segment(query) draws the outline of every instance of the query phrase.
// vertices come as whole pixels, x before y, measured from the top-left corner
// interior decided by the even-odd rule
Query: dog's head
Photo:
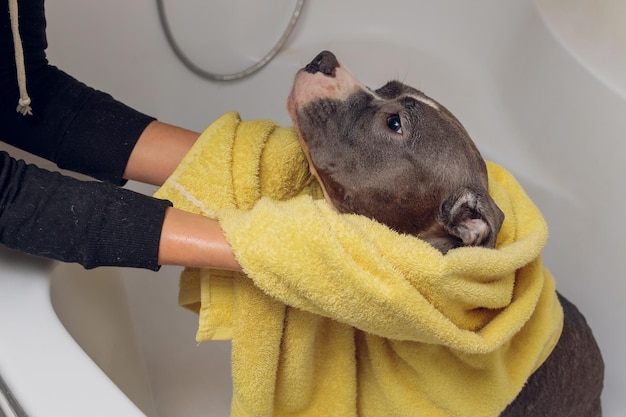
[[[494,247],[504,216],[488,193],[487,172],[485,162],[463,126],[447,109],[421,92],[397,81],[392,81],[375,91],[365,87],[328,51],[324,51],[297,74],[288,102],[288,109],[299,134],[313,173],[321,185],[327,201],[340,212],[365,215],[387,225],[398,232],[419,236],[443,252],[455,247],[469,245]]]

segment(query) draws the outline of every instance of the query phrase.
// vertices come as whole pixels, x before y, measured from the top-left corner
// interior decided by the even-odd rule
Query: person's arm
[[[82,181],[40,168],[12,158],[4,152],[0,152],[0,242],[11,248],[32,254],[66,262],[78,262],[86,268],[102,266],[136,267],[157,270],[161,264],[218,268],[223,269],[239,269],[238,265],[217,221],[172,208],[171,203],[98,181]]]
[[[91,181],[82,181],[11,158],[6,152],[0,152],[0,242],[8,247],[28,253],[65,262],[78,262],[86,268],[101,266],[122,266],[158,269],[157,257],[158,245],[165,211],[172,203],[126,190],[105,182]]]
[[[241,271],[241,267],[235,257],[231,247],[227,241],[218,221],[170,207],[166,209],[158,252],[158,263],[164,265],[182,265],[192,267],[200,267]]]
[[[167,178],[171,175],[199,136],[199,133],[155,120],[146,127],[139,137],[131,153],[123,175],[124,179],[137,181],[154,185],[162,185]]]

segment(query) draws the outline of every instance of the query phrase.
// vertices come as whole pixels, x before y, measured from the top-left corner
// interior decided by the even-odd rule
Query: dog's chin
[[[297,127],[296,106],[295,92],[295,88],[292,88],[292,89],[287,99],[287,110],[293,123],[295,127]]]
[[[307,144],[305,135],[300,127],[297,116],[297,110],[295,102],[293,98],[293,90],[287,101],[287,108],[292,120],[293,125],[296,130],[301,146],[307,160],[309,170],[320,186],[326,201],[332,208],[338,211],[337,207],[333,200],[330,196],[323,180],[318,173],[312,161],[308,145]]]
[[[337,206],[331,197],[323,180],[316,170],[315,166],[312,162],[308,148],[300,130],[296,126],[296,130],[297,130],[302,149],[307,159],[309,170],[320,186],[326,201],[333,209],[339,212]]]

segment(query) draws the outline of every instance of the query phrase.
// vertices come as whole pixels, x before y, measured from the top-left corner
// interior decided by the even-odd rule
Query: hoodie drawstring
[[[17,77],[20,96],[16,110],[23,115],[32,115],[31,100],[28,94],[26,86],[26,74],[24,60],[24,53],[21,38],[19,31],[19,17],[17,0],[9,0],[9,10],[15,53],[15,60],[17,71]]]

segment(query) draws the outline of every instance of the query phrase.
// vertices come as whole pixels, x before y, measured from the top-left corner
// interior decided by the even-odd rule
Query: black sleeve
[[[95,181],[81,181],[36,167],[14,159],[4,152],[0,152],[0,242],[11,248],[32,254],[68,262],[78,262],[86,268],[101,266],[115,266],[136,267],[157,270],[158,245],[165,210],[171,203],[123,189],[107,183]]]
[[[16,111],[19,94],[7,0],[0,0],[2,7],[0,11],[0,140],[54,162],[60,167],[116,184],[123,184],[122,175],[131,152],[143,130],[154,118],[136,111],[113,99],[110,95],[90,88],[48,63],[45,53],[47,43],[45,31],[46,25],[43,0],[19,0],[19,22],[24,52],[28,91],[32,101],[33,116],[23,116]]]

